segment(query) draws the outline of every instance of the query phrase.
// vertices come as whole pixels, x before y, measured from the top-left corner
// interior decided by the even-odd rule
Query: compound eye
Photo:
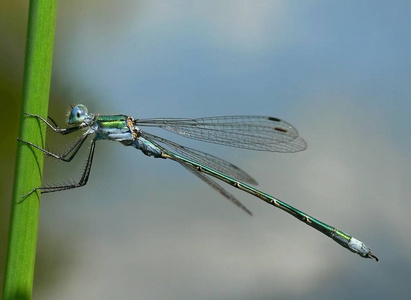
[[[68,124],[80,124],[84,121],[86,117],[88,112],[87,108],[83,105],[79,104],[81,105],[76,105],[71,111],[69,115],[68,122]]]

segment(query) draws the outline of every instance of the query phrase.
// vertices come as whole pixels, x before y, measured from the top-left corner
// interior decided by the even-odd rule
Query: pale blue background
[[[270,115],[284,119],[295,125],[308,143],[308,150],[295,154],[277,154],[244,151],[176,138],[181,143],[225,158],[245,169],[259,181],[261,189],[364,241],[382,260],[378,263],[360,258],[288,215],[247,194],[232,191],[255,215],[249,217],[175,163],[148,158],[135,150],[114,143],[98,142],[89,184],[81,189],[45,195],[42,200],[34,290],[34,299],[332,299],[404,299],[409,297],[411,268],[409,228],[411,142],[410,51],[410,1],[138,1],[59,1],[51,96],[49,114],[63,124],[69,103],[84,103],[95,113],[124,113],[136,117],[191,117],[239,114]],[[80,177],[86,155],[86,148],[71,165],[46,159],[45,184]],[[6,43],[1,46],[9,58],[3,60],[2,67],[7,66],[20,89],[24,48],[24,30],[20,30],[22,38],[15,43],[5,34]],[[11,150],[2,162],[9,170],[6,182],[11,185],[17,124],[9,138]],[[48,145],[58,151],[75,139],[49,136]],[[19,0],[20,23],[7,28],[25,28],[27,5]],[[10,199],[11,190],[3,187],[4,198]],[[13,67],[8,61],[16,55]]]

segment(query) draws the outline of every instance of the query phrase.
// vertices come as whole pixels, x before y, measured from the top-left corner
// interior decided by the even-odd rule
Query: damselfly
[[[38,115],[26,113],[26,115],[39,119],[55,132],[64,135],[83,129],[84,133],[76,141],[72,146],[61,155],[56,154],[35,145],[29,141],[18,140],[43,152],[47,155],[66,162],[70,162],[89,136],[93,135],[89,152],[84,171],[79,181],[63,185],[37,187],[22,197],[26,197],[38,190],[44,193],[60,191],[85,186],[88,180],[92,164],[96,140],[103,140],[117,141],[126,146],[131,146],[141,151],[148,156],[172,160],[178,163],[198,177],[246,212],[252,214],[239,200],[212,179],[213,177],[250,194],[276,207],[281,209],[324,234],[349,250],[365,258],[378,259],[364,243],[349,235],[312,217],[280,200],[249,185],[257,183],[254,179],[238,167],[222,159],[194,149],[186,147],[166,139],[149,133],[140,129],[140,127],[158,127],[188,138],[213,143],[240,148],[263,151],[282,152],[297,152],[306,149],[306,143],[299,135],[297,130],[290,124],[277,118],[260,116],[233,116],[198,118],[194,119],[180,118],[135,119],[126,115],[96,115],[88,112],[87,108],[82,104],[72,107],[68,117],[68,123],[71,127],[61,128],[49,117],[50,122]]]

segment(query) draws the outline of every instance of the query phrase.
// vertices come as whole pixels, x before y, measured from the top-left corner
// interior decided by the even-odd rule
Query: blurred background
[[[64,125],[69,104],[83,103],[94,113],[124,113],[137,118],[160,117],[191,117],[244,114],[276,116],[295,125],[309,145],[306,151],[294,154],[262,153],[210,145],[162,134],[185,145],[215,154],[241,167],[258,180],[260,189],[364,241],[381,260],[378,264],[351,253],[316,231],[256,198],[229,188],[255,215],[251,218],[175,163],[146,157],[140,152],[115,143],[98,142],[90,181],[85,188],[42,196],[33,299],[348,299],[404,299],[410,295],[409,278],[411,273],[410,210],[411,97],[409,89],[411,77],[410,1],[103,1],[58,1],[57,21],[49,113],[59,124]],[[3,279],[22,87],[28,1],[4,1],[0,2],[0,95],[2,111],[0,203],[0,285]],[[71,164],[46,159],[44,183],[57,183],[70,178],[79,179],[88,152],[86,146]],[[47,144],[52,150],[61,151],[75,140],[74,136],[56,137],[49,133]]]

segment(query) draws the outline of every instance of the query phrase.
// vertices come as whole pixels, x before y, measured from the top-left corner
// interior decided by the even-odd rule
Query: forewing
[[[138,119],[134,121],[137,126],[146,126],[159,127],[185,137],[206,142],[253,150],[279,152],[297,152],[306,149],[307,145],[305,141],[299,136],[297,129],[287,122],[274,117],[256,116],[223,116],[221,117],[212,117],[192,119],[181,118],[163,119]]]

